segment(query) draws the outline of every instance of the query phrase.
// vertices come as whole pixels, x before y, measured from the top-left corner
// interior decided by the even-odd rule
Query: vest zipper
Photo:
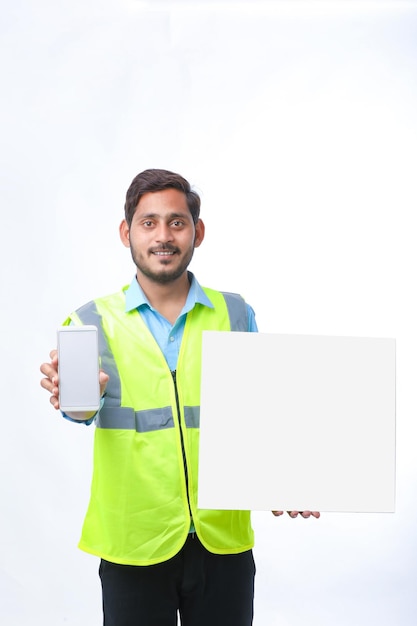
[[[176,370],[170,372],[173,379],[174,385],[176,402],[181,443],[184,469],[186,485],[187,497],[188,504],[190,516],[192,521],[192,512],[191,507],[189,490],[188,471],[187,461],[186,457],[184,441],[184,435],[182,426],[181,422],[180,405],[177,385]]]

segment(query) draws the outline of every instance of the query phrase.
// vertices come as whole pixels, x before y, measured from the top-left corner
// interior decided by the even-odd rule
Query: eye
[[[174,220],[171,224],[175,227],[182,227],[184,224],[184,222],[180,220]]]

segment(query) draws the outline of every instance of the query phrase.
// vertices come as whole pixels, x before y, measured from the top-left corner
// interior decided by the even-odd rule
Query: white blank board
[[[202,378],[200,420],[199,487],[198,507],[213,509],[269,510],[305,510],[359,512],[393,512],[395,507],[395,339],[386,339],[205,331],[203,337]]]

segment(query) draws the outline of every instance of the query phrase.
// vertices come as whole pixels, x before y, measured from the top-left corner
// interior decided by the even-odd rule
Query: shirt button
[[[171,336],[170,339],[171,343],[172,342],[175,340],[174,336]]]

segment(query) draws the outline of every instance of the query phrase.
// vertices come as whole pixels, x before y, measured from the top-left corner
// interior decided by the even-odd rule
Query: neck
[[[183,307],[186,301],[190,287],[190,283],[187,271],[183,273],[180,277],[166,284],[161,284],[153,281],[138,271],[137,278],[139,284],[153,308],[169,319],[170,321],[175,317],[174,321]]]

